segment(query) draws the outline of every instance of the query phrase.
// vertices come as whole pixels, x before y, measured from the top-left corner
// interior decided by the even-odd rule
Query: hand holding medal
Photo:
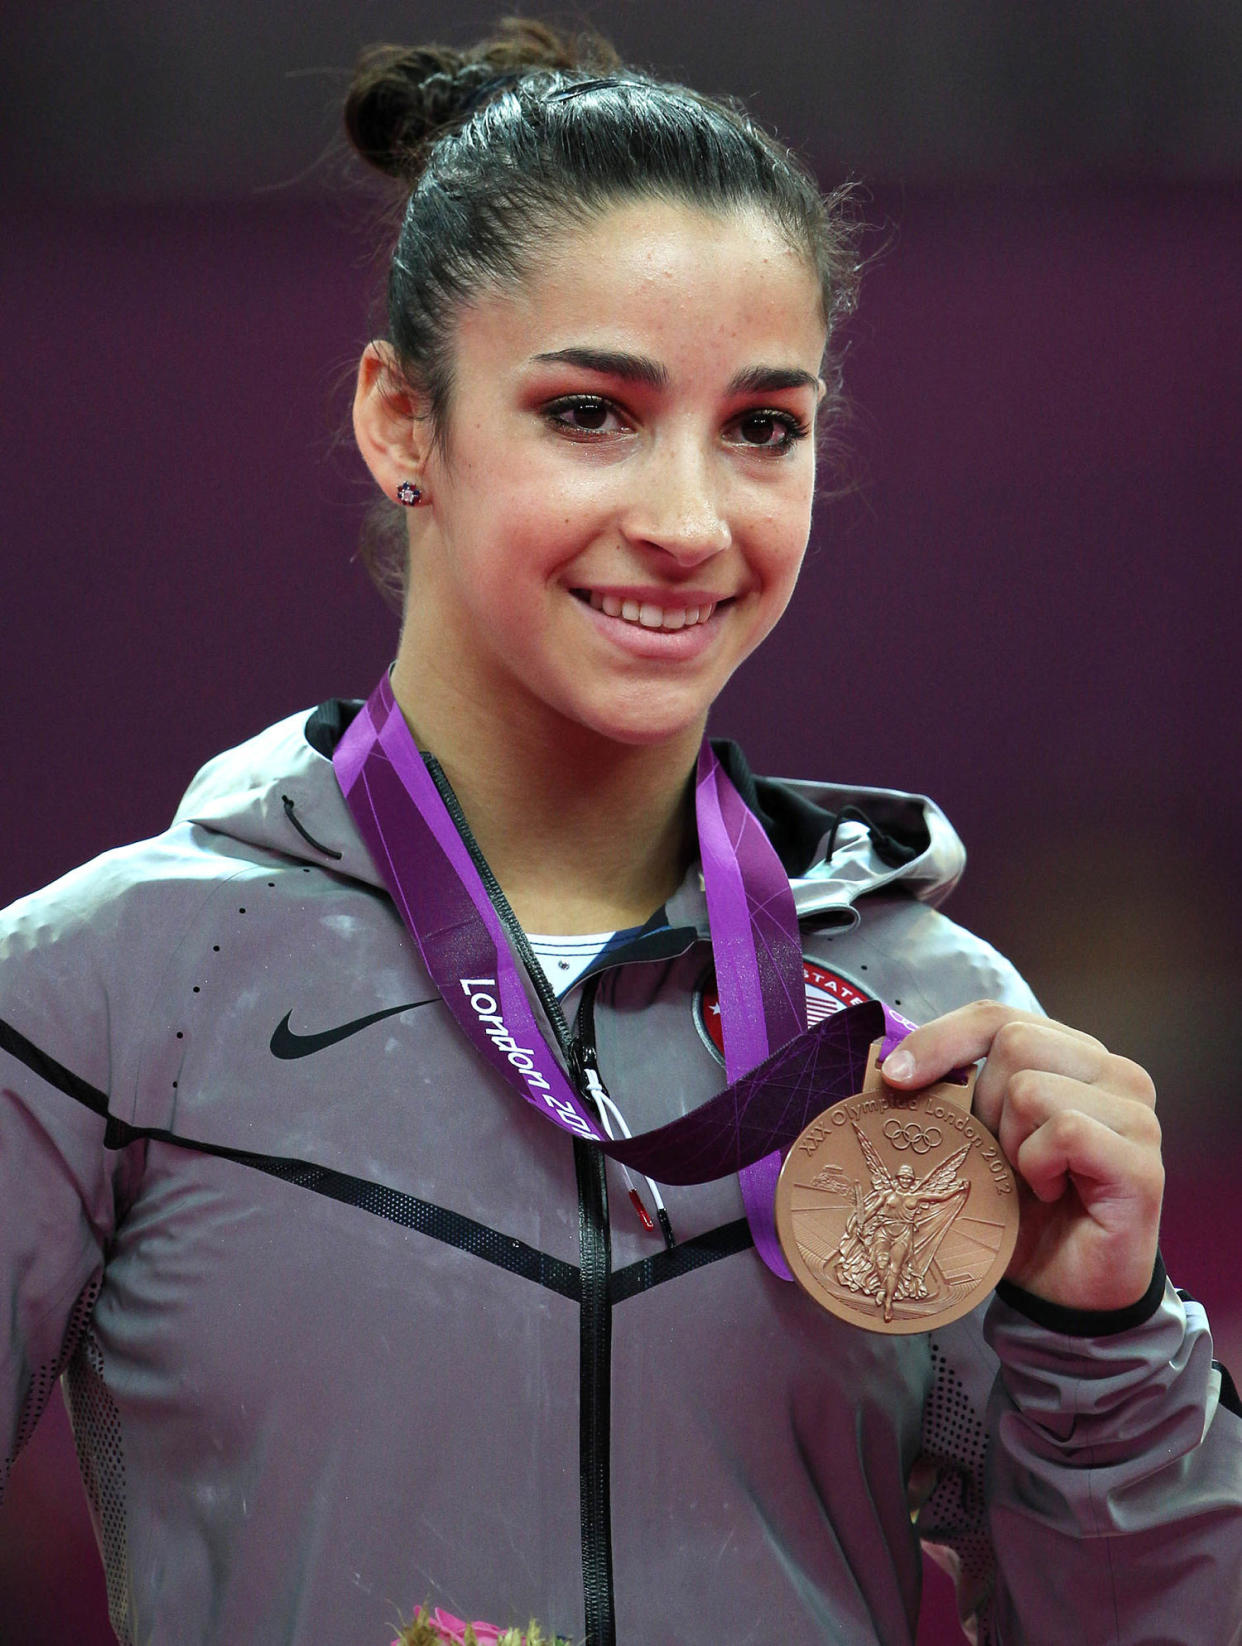
[[[879,1064],[883,1041],[873,1043],[860,1092],[827,1108],[800,1133],[786,1158],[777,1184],[775,1218],[781,1245],[794,1278],[819,1305],[846,1322],[886,1334],[921,1333],[960,1317],[985,1299],[1005,1273],[1018,1236],[1018,1200],[1014,1176],[995,1139],[970,1111],[976,1071],[962,1083],[949,1079],[905,1094],[882,1079]]]
[[[978,1002],[956,1010],[912,1032],[882,1068],[886,1083],[910,1096],[956,1067],[984,1057],[974,1092],[974,1113],[997,1138],[1017,1177],[1021,1218],[1017,1244],[1005,1278],[1049,1303],[1078,1310],[1114,1310],[1134,1304],[1148,1289],[1156,1258],[1163,1175],[1153,1082],[1137,1064],[1111,1053],[1091,1035],[993,1002]]]
[[[874,1047],[861,1093],[826,1110],[797,1139],[780,1174],[776,1218],[783,1249],[796,1278],[818,1303],[844,1320],[889,1334],[926,1331],[957,1318],[980,1303],[1002,1277],[1058,1306],[1089,1310],[1123,1309],[1142,1297],[1153,1273],[1163,1178],[1151,1082],[1142,1070],[1079,1031],[997,1004],[980,1001],[914,1031],[880,1069]],[[982,1071],[962,1086],[944,1078],[953,1069],[983,1057]]]

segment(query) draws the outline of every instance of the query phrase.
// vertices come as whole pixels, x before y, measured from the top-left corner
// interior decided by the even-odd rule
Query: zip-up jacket
[[[531,1618],[591,1646],[742,1646],[745,1642],[904,1646],[917,1628],[922,1538],[956,1574],[962,1612],[981,1646],[1242,1642],[1242,1416],[1201,1310],[1158,1276],[1136,1309],[1096,1317],[1048,1307],[1009,1287],[965,1319],[926,1335],[884,1336],[845,1325],[768,1271],[755,1253],[736,1178],[664,1191],[674,1245],[642,1227],[612,1163],[547,1123],[468,1046],[433,986],[342,801],[329,756],[356,706],[335,702],[285,721],[203,768],[166,834],[108,854],[12,907],[0,925],[0,1410],[12,1461],[61,1373],[106,1570],[112,1626],[129,1646],[381,1646],[420,1602],[506,1625]],[[963,868],[963,849],[939,810],[920,796],[753,779],[731,745],[722,758],[786,865],[800,916],[810,1017],[873,996],[919,1022],[983,996],[1034,1009],[1031,993],[1005,960],[936,910]],[[704,895],[697,867],[642,931],[609,948],[561,1000],[566,1020],[635,1134],[689,1111],[724,1086]]]

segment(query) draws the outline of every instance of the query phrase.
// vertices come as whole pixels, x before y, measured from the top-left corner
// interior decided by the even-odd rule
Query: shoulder
[[[115,950],[118,963],[127,957],[121,940],[137,936],[154,943],[174,929],[186,910],[208,898],[215,887],[254,866],[279,860],[277,832],[271,821],[271,796],[304,779],[299,764],[300,725],[306,714],[283,721],[207,762],[193,779],[170,826],[158,835],[110,849],[0,912],[0,960],[69,942],[95,943]],[[307,749],[301,764],[316,762],[331,775],[330,764]]]
[[[245,869],[236,851],[191,824],[179,824],[158,836],[111,850],[17,901],[0,913],[0,960],[9,960],[66,943],[96,943],[102,948],[113,948],[128,936],[142,934],[149,938],[176,922],[180,908],[210,894],[215,883]]]
[[[791,839],[798,839],[800,855],[790,877],[809,958],[821,962],[847,986],[880,999],[922,1022],[976,999],[994,998],[1024,1010],[1039,1011],[1038,1001],[1014,965],[986,940],[939,911],[960,880],[967,857],[962,842],[941,809],[927,796],[882,788],[760,778],[752,784],[766,827],[789,867]]]
[[[240,883],[319,875],[335,861],[328,853],[310,849],[290,822],[282,794],[301,802],[307,815],[323,814],[325,825],[353,834],[328,761],[305,743],[302,713],[276,725],[237,749],[216,757],[195,777],[172,825],[163,833],[109,851],[0,911],[0,1019],[46,1048],[81,1045],[95,1073],[78,1064],[86,1079],[108,1074],[109,1051],[129,1026],[141,1023],[173,955],[217,898]]]
[[[296,713],[208,761],[190,783],[169,828],[156,836],[112,849],[0,912],[0,955],[94,933],[109,944],[134,926],[153,939],[174,929],[187,910],[207,899],[220,884],[255,871],[309,866],[334,868],[361,846],[335,780],[331,760],[309,742],[306,731],[323,709]],[[356,868],[351,859],[341,872],[348,875]],[[325,843],[310,837],[312,824]]]
[[[922,1021],[978,999],[994,999],[1023,1010],[1037,1012],[1041,1009],[1033,992],[1014,964],[989,942],[936,909],[902,896],[880,894],[860,901],[856,941],[859,948],[871,951],[887,973],[901,979],[904,986],[902,1012]]]
[[[0,912],[0,1022],[10,1036],[19,1036],[72,1067],[81,1078],[108,1087],[120,1048],[148,1011],[150,999],[181,937],[220,886],[253,866],[192,825],[178,825],[164,834],[105,853]]]

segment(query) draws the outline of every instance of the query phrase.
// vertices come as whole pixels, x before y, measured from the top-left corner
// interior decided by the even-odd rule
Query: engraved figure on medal
[[[1018,1230],[1018,1198],[1012,1173],[994,1138],[969,1111],[974,1077],[963,1087],[944,1082],[914,1094],[900,1094],[885,1086],[878,1073],[878,1045],[872,1051],[863,1091],[823,1112],[796,1140],[780,1173],[776,1202],[777,1231],[794,1277],[819,1305],[845,1320],[884,1333],[928,1331],[969,1311],[991,1291],[1009,1263]]]
[[[823,1267],[831,1264],[837,1285],[867,1295],[882,1309],[885,1322],[892,1321],[894,1301],[914,1298],[921,1302],[942,1295],[948,1285],[935,1262],[936,1253],[970,1194],[970,1182],[957,1174],[970,1148],[966,1145],[920,1180],[908,1161],[890,1172],[855,1121],[851,1123],[870,1173],[872,1188],[864,1199],[859,1182],[847,1181],[855,1203],[834,1257],[823,1259]]]

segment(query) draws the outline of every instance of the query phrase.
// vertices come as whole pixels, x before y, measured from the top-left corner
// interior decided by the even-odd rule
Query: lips
[[[573,591],[594,609],[604,615],[647,630],[673,632],[705,624],[712,616],[719,602],[700,598],[697,604],[667,604],[647,599],[591,591]]]

